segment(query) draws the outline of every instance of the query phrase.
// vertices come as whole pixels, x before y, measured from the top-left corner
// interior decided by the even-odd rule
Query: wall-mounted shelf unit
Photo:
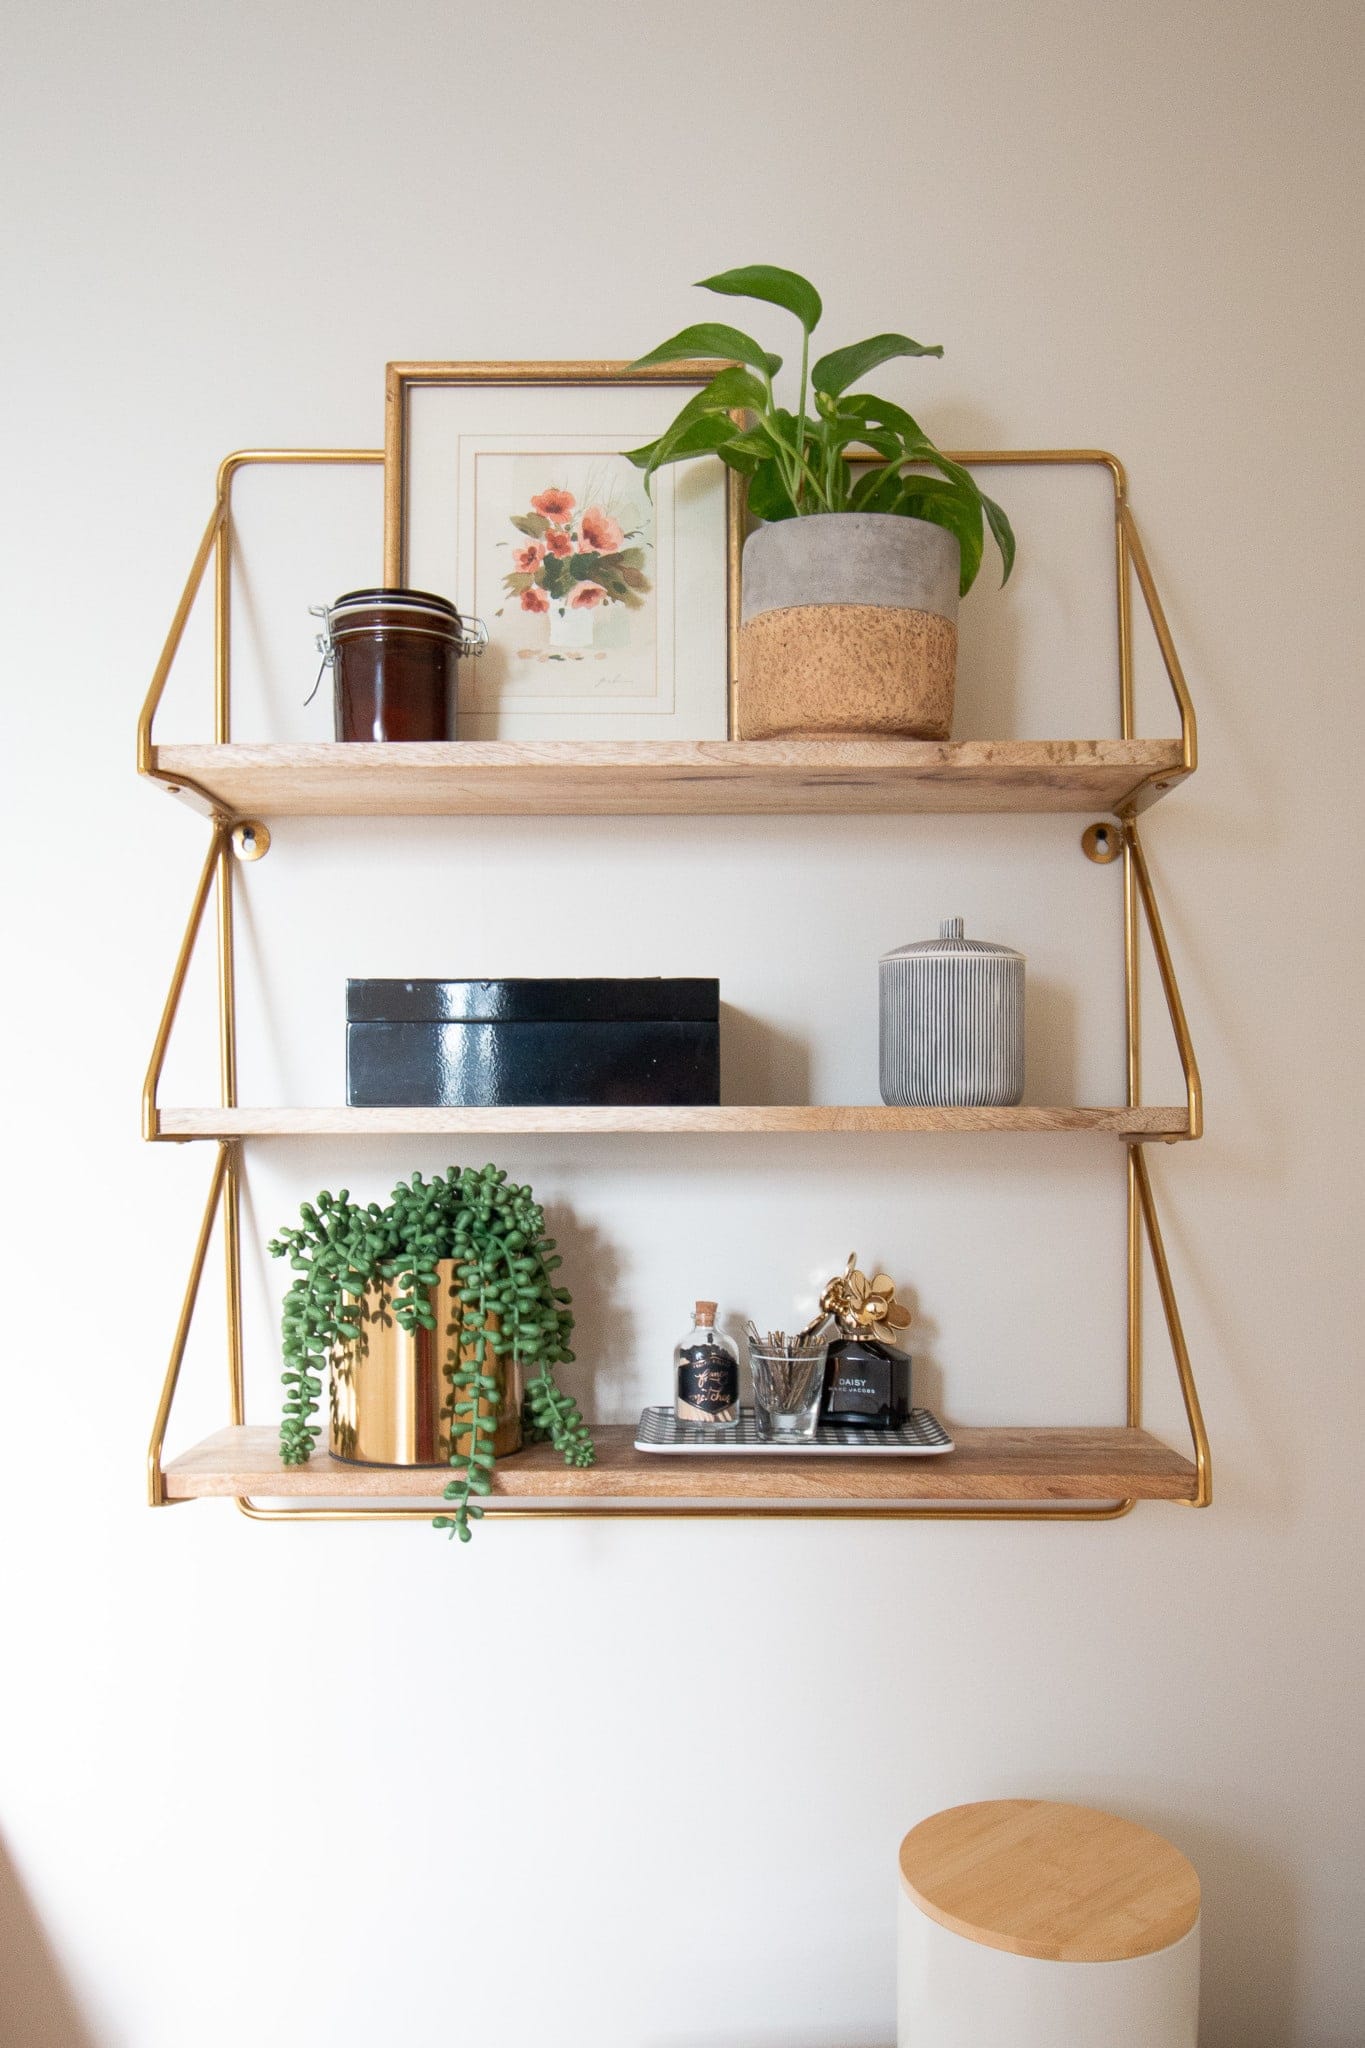
[[[599,1463],[571,1471],[543,1446],[497,1462],[490,1515],[860,1515],[895,1517],[1116,1519],[1142,1498],[1208,1505],[1212,1490],[1208,1444],[1160,1229],[1144,1145],[1199,1138],[1203,1126],[1199,1073],[1135,816],[1195,770],[1194,711],[1129,507],[1122,465],[1102,451],[960,452],[966,464],[1094,464],[1113,477],[1121,736],[1117,740],[636,744],[244,745],[230,741],[231,487],[243,465],[380,463],[381,450],[280,451],[234,454],[220,468],[216,501],[138,722],[138,770],[210,817],[212,830],[143,1086],[143,1135],[156,1141],[216,1143],[214,1168],[149,1447],[149,1495],[153,1505],[223,1495],[255,1519],[427,1519],[440,1492],[440,1473],[357,1467],[319,1454],[304,1468],[280,1465],[275,1430],[245,1425],[239,1205],[245,1141],[284,1137],[430,1135],[672,1136],[1106,1134],[1123,1142],[1127,1177],[1127,1397],[1124,1423],[1111,1428],[954,1428],[956,1451],[933,1460],[711,1461],[700,1474],[633,1450],[633,1429],[595,1424]],[[651,815],[1045,812],[1087,814],[1108,813],[1082,837],[1090,859],[1123,862],[1127,1101],[1121,1106],[910,1110],[871,1105],[738,1105],[715,1108],[364,1110],[340,1107],[248,1108],[237,1104],[233,873],[268,850],[272,817]],[[164,1442],[212,1236],[220,1214],[226,1267],[229,1427],[167,1463]],[[159,1081],[185,981],[211,897],[216,902],[220,1104],[204,1108],[160,1106]],[[153,720],[209,560],[216,570],[214,742],[171,746],[154,741]],[[1190,1460],[1141,1428],[1143,1247],[1151,1258],[1193,1446]],[[1146,922],[1184,1074],[1184,1103],[1161,1107],[1141,1102],[1139,939]],[[1179,739],[1135,739],[1130,579],[1137,576],[1181,717]]]

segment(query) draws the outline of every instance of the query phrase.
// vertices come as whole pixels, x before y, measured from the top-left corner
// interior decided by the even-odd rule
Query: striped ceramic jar
[[[964,938],[961,917],[942,922],[940,939],[905,946],[885,955],[880,961],[880,1087],[884,1103],[894,1106],[1010,1106],[1021,1101],[1024,1079],[1024,955],[1005,947]]]

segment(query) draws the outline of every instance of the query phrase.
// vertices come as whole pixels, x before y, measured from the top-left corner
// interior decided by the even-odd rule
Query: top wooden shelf
[[[852,813],[1114,812],[1133,797],[1147,804],[1184,777],[1179,741],[848,741],[681,742],[504,742],[161,745],[151,749],[151,770],[192,806],[260,819],[293,815],[582,815]]]

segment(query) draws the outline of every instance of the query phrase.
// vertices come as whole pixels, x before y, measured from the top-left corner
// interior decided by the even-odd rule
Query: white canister
[[[939,939],[907,945],[883,956],[880,962],[880,1090],[886,1105],[917,1107],[1012,1106],[1021,1100],[1024,1082],[1024,955],[1007,947],[965,938],[962,917],[944,920]]]

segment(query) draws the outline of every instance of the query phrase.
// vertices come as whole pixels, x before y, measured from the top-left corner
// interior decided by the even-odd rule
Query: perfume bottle
[[[845,1272],[831,1280],[821,1296],[821,1309],[837,1323],[838,1335],[828,1349],[819,1421],[822,1426],[874,1430],[895,1428],[908,1421],[911,1411],[911,1357],[886,1339],[910,1326],[911,1312],[895,1300],[895,1284],[886,1273],[875,1273],[870,1280],[856,1265],[856,1254],[850,1254]]]
[[[911,1408],[911,1357],[880,1339],[853,1337],[837,1339],[829,1348],[826,1359],[824,1388],[819,1419],[822,1425],[873,1430],[898,1427],[908,1419]]]
[[[675,1411],[678,1421],[701,1427],[721,1428],[734,1426],[739,1420],[739,1368],[736,1344],[715,1329],[716,1302],[697,1301],[694,1312],[694,1326],[674,1349],[675,1385]]]

